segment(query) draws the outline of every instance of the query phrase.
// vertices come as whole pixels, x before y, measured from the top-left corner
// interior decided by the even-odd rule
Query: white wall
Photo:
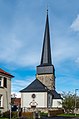
[[[42,108],[47,107],[47,92],[32,92],[34,93],[31,92],[27,93],[21,93],[21,107],[23,108],[24,107],[28,107],[26,108],[31,107],[30,103],[33,101],[32,94],[35,94],[36,95],[35,100],[35,101],[37,104],[36,108],[37,107],[38,107]]]
[[[62,99],[53,99],[52,106],[54,108],[62,108]]]
[[[0,109],[2,113],[3,112],[8,111],[10,109],[11,97],[11,78],[4,76],[2,76],[7,78],[7,88],[3,87],[4,88],[0,88],[0,94],[1,94],[3,98],[2,99],[2,105],[3,109]]]

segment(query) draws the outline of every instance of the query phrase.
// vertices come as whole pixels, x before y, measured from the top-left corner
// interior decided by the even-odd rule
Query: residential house
[[[10,109],[11,99],[11,80],[14,76],[10,74],[2,69],[0,69],[0,111],[1,113],[9,110]]]

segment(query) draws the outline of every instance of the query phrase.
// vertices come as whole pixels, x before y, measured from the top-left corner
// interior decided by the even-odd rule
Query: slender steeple
[[[51,53],[50,42],[50,37],[49,26],[48,11],[47,9],[46,23],[45,28],[44,38],[43,43],[42,53],[40,65],[37,66],[36,78],[42,82],[45,86],[47,86],[48,89],[53,90],[55,89],[55,72],[54,65],[52,65]]]
[[[37,66],[37,74],[52,74],[53,73],[54,75],[54,66],[52,65],[51,52],[50,42],[50,38],[49,25],[48,13],[48,9],[47,12],[46,20],[45,29],[44,36],[43,45],[42,52],[41,61],[39,66]]]
[[[51,54],[50,42],[50,38],[49,25],[48,13],[48,9],[47,12],[46,23],[44,36],[43,47],[42,51],[41,64],[39,65],[52,65]]]

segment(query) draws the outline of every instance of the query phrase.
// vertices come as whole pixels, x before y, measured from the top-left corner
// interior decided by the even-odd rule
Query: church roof
[[[49,25],[48,12],[47,10],[47,14],[46,23],[44,36],[43,47],[42,51],[41,64],[39,65],[52,65],[51,54],[50,42],[50,38]]]
[[[50,90],[43,84],[37,79],[35,79],[32,83],[22,90],[19,92],[50,92]]]
[[[54,90],[52,90],[52,94],[54,95],[53,99],[62,99],[60,94],[59,94]]]
[[[50,91],[52,90],[50,90],[43,84],[37,79],[35,79],[32,83],[22,90],[19,92],[48,92],[52,94],[53,95],[53,99],[62,99],[60,94],[59,94],[54,90]]]

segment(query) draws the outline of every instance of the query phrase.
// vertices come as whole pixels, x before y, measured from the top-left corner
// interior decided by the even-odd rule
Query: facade
[[[55,69],[53,64],[52,63],[51,54],[50,39],[49,25],[48,14],[48,10],[47,12],[46,23],[44,37],[42,52],[40,65],[37,66],[36,73],[36,79],[28,86],[19,92],[21,92],[21,107],[27,109],[25,108],[30,108],[30,110],[33,106],[34,107],[38,109],[43,109],[58,108],[62,108],[62,99],[60,95],[60,94],[57,93],[55,87]]]
[[[9,110],[10,109],[11,97],[11,78],[15,77],[1,69],[0,70],[0,109],[1,113]]]
[[[43,108],[41,109],[46,108],[48,108],[52,106],[52,101],[51,103],[52,96],[52,92],[43,84],[37,79],[33,81],[29,86],[19,92],[21,92],[21,107],[24,108],[24,107],[29,108],[35,107],[36,108]]]

